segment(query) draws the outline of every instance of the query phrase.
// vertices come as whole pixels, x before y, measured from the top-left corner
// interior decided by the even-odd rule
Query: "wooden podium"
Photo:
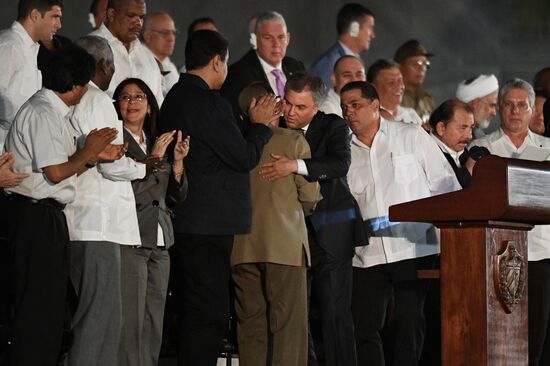
[[[479,160],[475,167],[471,185],[463,190],[392,206],[389,211],[390,221],[432,222],[441,229],[441,259],[440,274],[441,292],[442,364],[446,366],[508,365],[513,366],[528,365],[527,232],[536,224],[550,224],[550,162],[536,162],[488,156]]]

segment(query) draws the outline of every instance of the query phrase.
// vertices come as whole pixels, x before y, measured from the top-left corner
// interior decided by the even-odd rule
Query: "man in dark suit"
[[[372,41],[375,37],[375,23],[374,14],[367,8],[360,4],[354,3],[347,3],[339,11],[337,17],[337,24],[338,40],[312,63],[310,71],[322,78],[322,79],[330,90],[334,86],[331,77],[336,61],[343,56],[348,55],[359,57],[360,53],[368,50]]]
[[[236,116],[239,110],[238,97],[240,93],[246,86],[255,81],[263,81],[268,83],[275,94],[283,98],[285,81],[296,72],[305,70],[304,65],[299,61],[286,56],[286,50],[290,40],[290,35],[287,31],[286,23],[282,15],[273,11],[258,15],[255,30],[257,50],[251,49],[239,60],[230,66],[227,78],[221,90],[222,94],[230,101]]]
[[[318,204],[314,213],[306,219],[312,262],[310,273],[312,290],[315,294],[319,309],[325,361],[326,365],[352,366],[356,364],[353,324],[351,313],[352,258],[355,245],[366,244],[360,213],[356,203],[349,190],[346,179],[351,159],[349,130],[343,119],[333,114],[326,114],[319,111],[319,104],[327,93],[321,78],[303,73],[288,80],[285,91],[284,117],[289,128],[303,130],[311,149],[312,158],[292,160],[277,154],[271,154],[276,161],[261,165],[260,174],[266,179],[273,180],[295,173],[305,176],[308,181],[319,181],[323,198]],[[310,354],[309,364],[314,363],[314,354]]]
[[[159,127],[161,131],[180,130],[193,141],[193,147],[186,159],[186,172],[189,183],[187,199],[176,209],[174,222],[177,283],[181,300],[180,312],[182,324],[178,360],[178,365],[215,365],[229,316],[230,255],[235,234],[247,234],[251,229],[251,200],[248,173],[259,163],[263,148],[273,133],[265,125],[272,117],[276,102],[274,96],[264,96],[257,103],[254,99],[249,109],[251,123],[243,133],[238,129],[229,104],[217,91],[223,83],[227,74],[228,43],[219,32],[208,30],[200,30],[192,34],[187,41],[185,52],[187,74],[183,74],[167,95],[161,110]]]

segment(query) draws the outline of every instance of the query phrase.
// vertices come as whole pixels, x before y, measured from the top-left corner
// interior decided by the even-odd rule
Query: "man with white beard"
[[[497,114],[497,94],[499,87],[497,78],[493,74],[485,75],[483,74],[476,77],[465,80],[458,85],[456,93],[456,98],[463,102],[467,103],[474,111],[474,118],[475,126],[472,134],[474,139],[485,136],[485,130],[489,128],[492,118]]]

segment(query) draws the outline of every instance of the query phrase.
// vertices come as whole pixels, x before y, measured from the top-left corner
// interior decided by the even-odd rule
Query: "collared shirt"
[[[343,42],[339,41],[338,42],[344,51],[345,55],[350,55],[358,57],[360,57],[360,55],[359,54],[354,52],[347,47]]]
[[[432,133],[430,131],[430,134],[436,143],[444,153],[448,153],[453,159],[456,164],[457,167],[461,167],[462,165],[459,158],[460,156],[464,151],[464,150],[457,152],[449,147],[440,139]]]
[[[164,98],[163,94],[162,77],[155,59],[150,51],[138,40],[131,42],[129,51],[127,50],[123,43],[111,33],[104,23],[101,27],[89,34],[104,38],[108,41],[113,51],[115,67],[115,71],[108,89],[107,94],[112,97],[116,88],[123,80],[133,77],[142,79],[147,84],[154,94],[160,107]]]
[[[76,143],[69,131],[69,117],[71,109],[51,90],[43,88],[26,101],[17,114],[6,139],[6,150],[12,152],[15,159],[13,170],[19,173],[26,173],[30,175],[17,186],[6,190],[36,199],[52,198],[63,204],[71,203],[75,197],[76,174],[55,184],[48,180],[43,170],[44,167],[66,163],[71,155],[76,151]]]
[[[380,128],[376,135],[370,148],[353,135],[351,145],[351,165],[347,176],[349,187],[359,206],[364,220],[370,224],[371,235],[368,246],[357,247],[353,262],[354,267],[367,267],[435,254],[439,252],[439,242],[436,228],[427,223],[391,222],[388,217],[389,207],[396,204],[458,190],[460,186],[453,171],[435,143],[422,128],[415,125],[381,119]]]
[[[278,94],[278,90],[276,81],[275,77],[271,72],[272,70],[279,69],[281,72],[281,79],[282,77],[284,83],[286,84],[287,79],[282,69],[282,62],[281,62],[275,67],[272,66],[265,61],[257,54],[258,58],[272,90],[277,94]]]
[[[498,130],[486,136],[472,141],[471,146],[485,146],[492,154],[507,158],[516,158],[529,147],[537,147],[550,148],[550,138],[535,134],[529,130],[527,135],[521,146],[518,149],[500,127]],[[528,232],[528,261],[536,261],[550,258],[550,225],[538,225]]]
[[[342,117],[342,111],[340,101],[340,97],[335,91],[332,87],[328,92],[328,94],[326,98],[321,105],[320,108],[321,111],[327,113],[327,114],[332,113]]]
[[[66,216],[71,241],[106,241],[129,245],[137,245],[141,243],[133,190],[131,184],[131,180],[145,177],[145,166],[125,156],[116,161],[107,163],[99,163],[96,168],[89,169],[79,176],[76,181],[76,193],[74,201],[66,207],[64,211]],[[123,144],[122,124],[119,120],[111,98],[90,81],[88,91],[82,98],[79,104],[75,106],[70,118],[70,133],[82,147],[88,134],[92,130],[106,127],[117,128],[118,134],[114,144]]]
[[[15,21],[10,28],[0,32],[0,62],[2,70],[0,73],[0,151],[4,143],[6,136],[18,110],[33,94],[41,88],[42,84],[42,77],[37,65],[37,57],[39,49],[39,44],[32,39],[27,32],[19,22]]]
[[[174,63],[167,56],[161,63],[165,72],[169,71],[169,73],[163,76],[163,91],[164,97],[168,93],[171,88],[179,81],[180,73]]]

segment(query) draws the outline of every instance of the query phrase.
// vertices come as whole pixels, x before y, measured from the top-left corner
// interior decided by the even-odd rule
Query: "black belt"
[[[66,205],[59,202],[54,199],[50,198],[40,199],[36,199],[15,193],[9,192],[11,193],[4,193],[4,197],[8,199],[13,201],[26,202],[30,202],[35,204],[39,204],[47,207],[54,208],[59,210],[63,210]]]

